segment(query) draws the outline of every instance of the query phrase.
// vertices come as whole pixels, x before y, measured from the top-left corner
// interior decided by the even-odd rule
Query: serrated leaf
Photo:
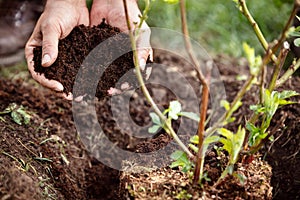
[[[156,133],[156,132],[162,127],[158,125],[154,125],[148,128],[148,132],[152,134]]]
[[[183,116],[196,121],[199,122],[200,121],[200,117],[195,113],[191,112],[180,112],[179,111],[178,116]]]
[[[151,119],[154,124],[161,125],[161,122],[159,117],[156,113],[152,112],[148,115],[150,115]]]

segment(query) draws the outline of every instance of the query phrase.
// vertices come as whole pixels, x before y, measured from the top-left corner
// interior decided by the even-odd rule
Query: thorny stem
[[[145,85],[141,72],[138,60],[138,56],[137,55],[135,37],[138,37],[138,35],[134,36],[132,30],[128,13],[127,2],[126,0],[123,0],[124,7],[127,25],[129,31],[129,35],[133,52],[134,62],[136,73],[137,78],[140,85],[143,93],[145,97],[149,103],[152,107],[155,113],[159,116],[161,120],[168,130],[170,134],[173,138],[187,155],[191,158],[195,157],[194,156],[184,144],[177,135],[173,129],[171,125],[171,123],[167,123],[167,119],[166,118],[160,110],[152,98],[148,90]],[[143,14],[147,14],[149,7],[148,5],[148,10],[146,10],[145,9]],[[143,23],[139,23],[140,27]],[[139,19],[143,21],[143,18]],[[150,2],[147,0],[146,3]]]
[[[263,47],[265,51],[268,51],[269,47],[269,45],[264,36],[260,28],[257,23],[254,19],[249,11],[247,6],[246,4],[246,0],[239,0],[239,5],[241,6],[241,10],[244,15],[248,20],[252,26],[256,35],[259,40],[259,41]],[[275,55],[275,54],[272,53],[272,59],[275,63],[277,59]]]
[[[199,80],[202,85],[202,92],[200,110],[200,119],[197,132],[199,139],[198,147],[198,151],[196,159],[196,165],[194,175],[193,184],[196,185],[202,177],[203,171],[203,166],[204,162],[202,153],[203,154],[202,150],[204,138],[205,124],[208,104],[209,94],[209,88],[206,79],[201,70],[200,65],[197,59],[194,54],[189,35],[186,16],[185,1],[186,0],[180,0],[180,9],[181,19],[182,31],[184,35],[184,40],[186,49],[189,56],[193,64],[196,68],[197,74]]]

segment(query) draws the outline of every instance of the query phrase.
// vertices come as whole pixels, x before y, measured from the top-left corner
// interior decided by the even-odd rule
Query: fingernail
[[[142,71],[145,70],[146,63],[145,59],[140,59],[139,63],[140,67],[140,68]]]
[[[42,65],[47,63],[50,62],[51,58],[49,54],[45,54],[43,57],[42,61]]]

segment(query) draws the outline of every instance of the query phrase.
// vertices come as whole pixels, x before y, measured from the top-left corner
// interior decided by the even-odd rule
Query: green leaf
[[[280,100],[281,99],[284,99],[299,95],[300,94],[295,91],[287,90],[283,90],[285,91],[280,92],[278,96]]]
[[[258,128],[253,124],[249,122],[247,122],[246,127],[247,130],[251,133],[256,133],[260,132],[260,129]]]
[[[178,118],[178,114],[181,110],[181,106],[180,102],[176,101],[171,101],[170,103],[169,110],[170,108],[169,113],[169,117],[173,118],[171,119],[177,120]]]
[[[198,122],[200,121],[200,117],[195,113],[191,112],[180,112],[179,111],[178,116],[188,117],[187,118],[194,120]]]
[[[259,72],[260,66],[262,63],[262,58],[259,56],[255,56],[255,52],[254,48],[251,48],[247,43],[243,43],[243,48],[246,55],[246,57],[248,61],[250,69],[250,73],[255,76],[257,76]]]
[[[157,132],[157,131],[162,127],[158,125],[154,125],[148,128],[148,132],[153,134]]]
[[[230,109],[230,103],[226,100],[221,100],[220,105],[225,108],[226,112],[227,111]]]
[[[207,150],[210,144],[215,143],[219,141],[220,141],[220,137],[218,136],[213,136],[215,135],[204,138],[203,145],[203,153],[204,155]]]
[[[16,103],[12,103],[7,106],[4,111],[0,112],[0,114],[10,114],[14,122],[20,125],[22,125],[22,123],[27,124],[30,122],[31,116],[30,116],[22,105],[20,106],[19,107]]]
[[[198,135],[195,135],[190,138],[190,142],[194,144],[198,144],[199,143],[199,139]]]
[[[223,144],[223,149],[227,151],[229,153],[230,157],[230,163],[233,164],[237,161],[239,153],[242,147],[245,137],[245,129],[243,129],[242,130],[241,125],[238,129],[237,133],[234,134],[234,133],[224,128],[221,128],[218,130],[219,134],[223,136],[223,137],[218,140]]]
[[[250,110],[256,111],[254,112],[257,114],[266,112],[265,111],[265,107],[264,107],[261,105],[250,105]]]
[[[17,112],[21,115],[22,119],[22,121],[25,123],[23,124],[28,124],[30,122],[31,116],[26,112],[22,106],[21,106],[15,111]]]
[[[18,112],[11,112],[11,116],[14,122],[20,125],[22,125],[22,115]]]
[[[193,144],[190,144],[188,145],[190,149],[191,149],[195,152],[197,153],[198,151],[198,147],[197,146]]]
[[[296,47],[299,47],[300,45],[300,38],[296,38],[293,42]]]
[[[170,157],[172,158],[170,159],[177,160],[184,155],[184,152],[179,150],[176,150],[176,151],[172,153]]]
[[[192,163],[188,158],[185,152],[177,150],[176,152],[175,150],[175,152],[171,154],[171,159],[175,160],[175,162],[172,162],[170,166],[171,168],[178,167],[182,167],[182,171],[186,172],[190,170],[192,166]]]
[[[152,112],[150,114],[151,119],[154,124],[161,125],[162,124],[159,117],[156,113]]]

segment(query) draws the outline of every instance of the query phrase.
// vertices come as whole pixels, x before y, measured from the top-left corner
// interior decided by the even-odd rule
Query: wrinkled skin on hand
[[[31,73],[33,78],[38,81],[41,85],[57,91],[63,91],[63,87],[62,84],[54,80],[49,80],[44,77],[44,75],[37,74],[34,70],[33,61],[33,49],[37,46],[42,46],[42,66],[47,67],[52,66],[58,55],[58,40],[66,37],[72,30],[76,26],[81,24],[88,25],[99,25],[104,17],[109,25],[117,27],[122,31],[128,31],[125,15],[125,13],[122,0],[94,0],[90,13],[90,15],[86,6],[85,0],[48,0],[43,13],[40,17],[31,36],[26,45],[25,50],[25,54],[29,70]],[[141,34],[137,42],[137,48],[139,63],[143,71],[145,67],[148,56],[152,61],[152,50],[150,44],[150,30],[147,24],[143,23],[141,30]],[[127,0],[129,16],[132,23],[132,27],[134,27],[134,22],[139,22],[139,15],[141,14],[136,1],[134,0]],[[107,92],[111,95],[118,94],[122,91],[113,88]],[[72,100],[72,94],[62,94],[63,97],[69,100]],[[150,73],[151,69],[146,70]]]

